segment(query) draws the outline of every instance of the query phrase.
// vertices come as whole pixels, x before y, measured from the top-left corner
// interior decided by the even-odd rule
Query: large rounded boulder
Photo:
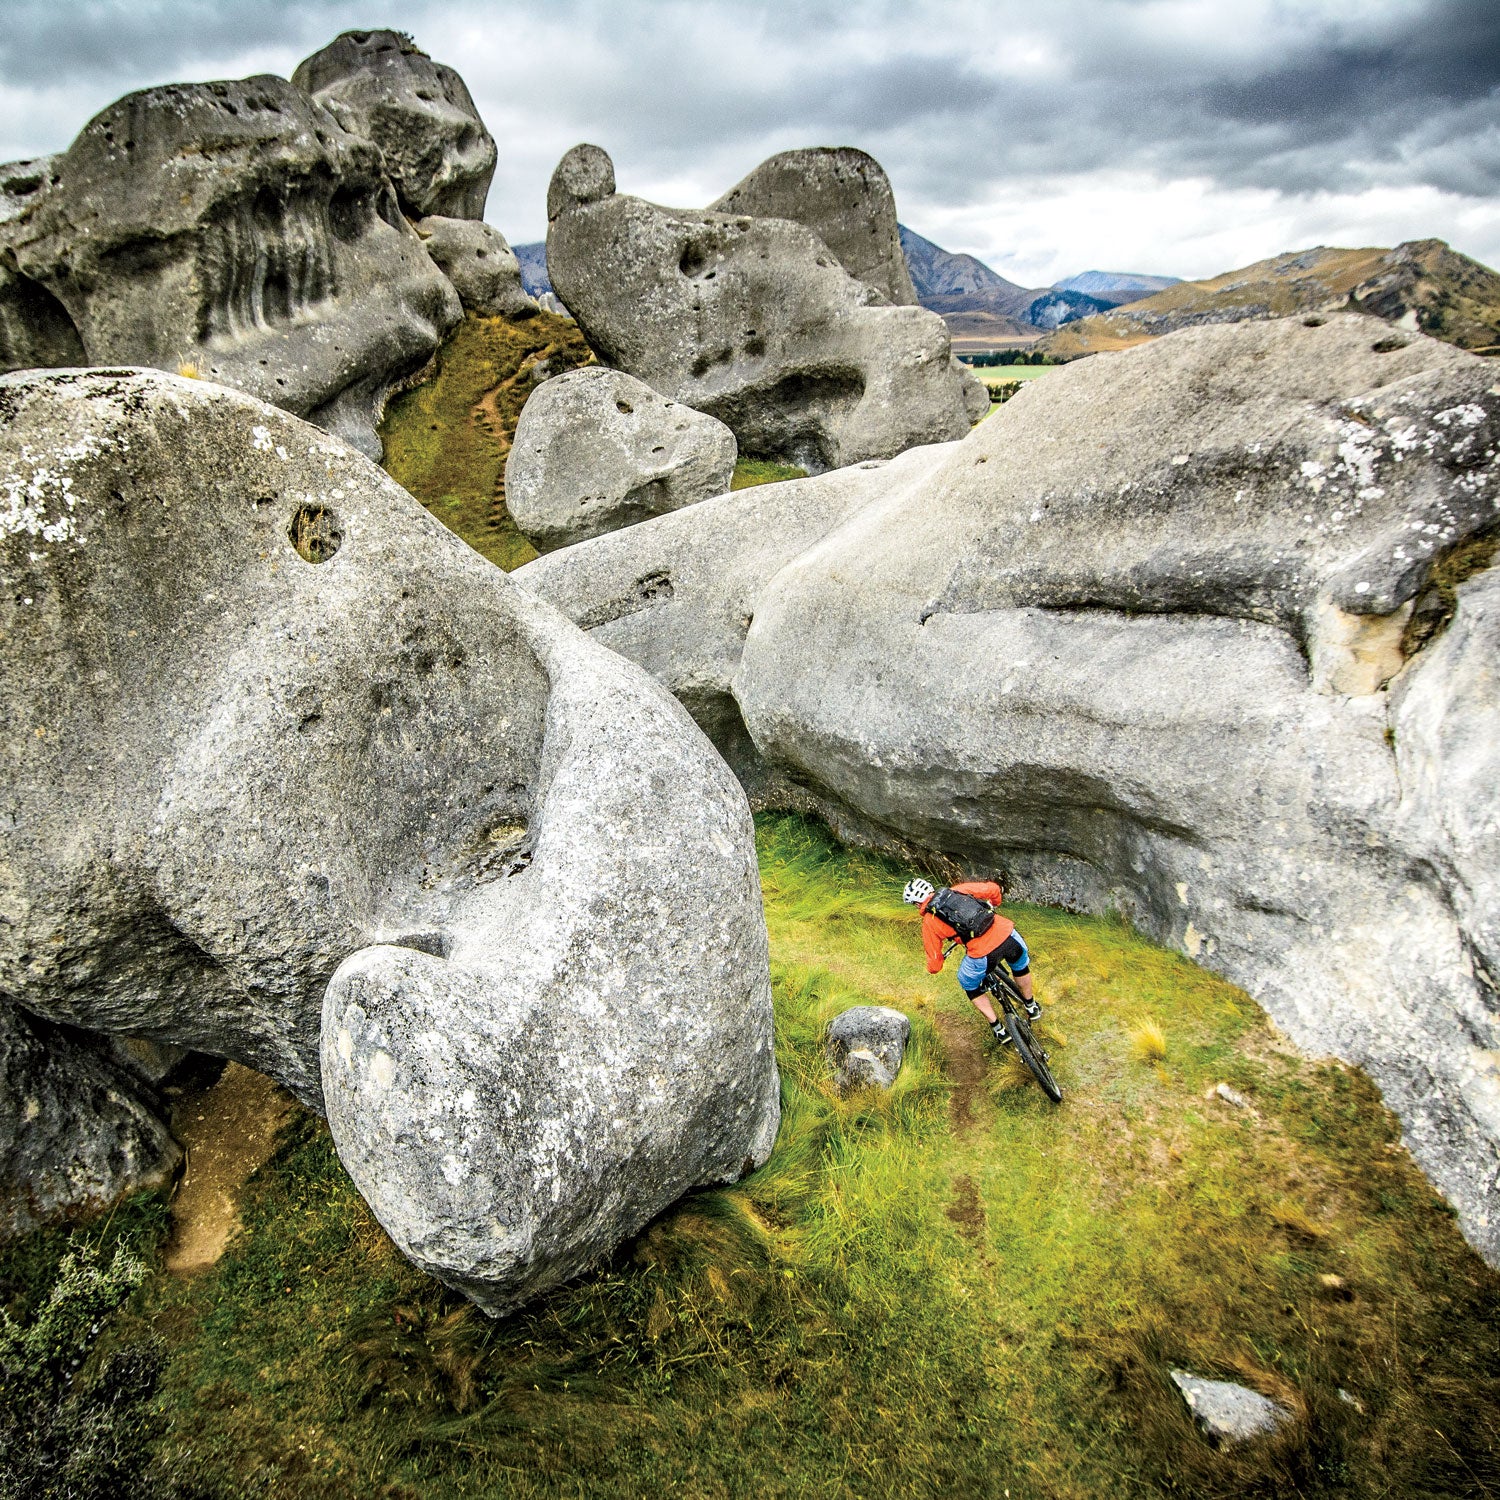
[[[6,172],[0,210],[0,354],[7,369],[65,364],[140,365],[187,371],[235,387],[325,427],[374,457],[381,452],[375,426],[390,390],[425,365],[462,312],[458,296],[401,214],[379,148],[344,129],[299,88],[266,75],[234,82],[163,86],[127,95],[94,118],[64,154]]]
[[[639,669],[597,645],[463,546],[373,465],[330,435],[239,393],[150,371],[107,370],[6,377],[0,381],[0,621],[7,663],[0,694],[7,809],[0,837],[0,995],[48,1021],[219,1053],[266,1072],[327,1113],[342,1160],[394,1240],[417,1262],[495,1312],[582,1269],[693,1185],[731,1179],[766,1157],[778,1120],[765,937],[745,795],[681,708]]]
[[[299,64],[291,81],[325,108],[352,134],[374,142],[380,149],[403,211],[413,220],[433,216],[481,220],[498,152],[461,77],[452,68],[434,61],[401,32],[378,30],[346,32]]]

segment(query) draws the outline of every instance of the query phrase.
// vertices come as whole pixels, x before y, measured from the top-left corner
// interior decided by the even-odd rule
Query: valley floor
[[[1495,1412],[1500,1409],[1500,1277],[1478,1261],[1399,1143],[1396,1126],[1363,1074],[1297,1056],[1243,993],[1116,923],[1028,907],[1013,912],[1033,952],[1048,1045],[1067,1100],[1057,1109],[997,1050],[948,975],[926,976],[912,913],[898,901],[905,870],[839,849],[818,824],[766,815],[758,823],[786,1118],[770,1164],[733,1188],[695,1194],[621,1250],[612,1264],[496,1324],[403,1263],[350,1186],[320,1122],[297,1111],[238,1205],[244,1228],[214,1265],[185,1276],[165,1269],[171,1215],[160,1200],[137,1201],[73,1238],[133,1242],[153,1270],[112,1321],[106,1345],[162,1339],[167,1361],[143,1427],[170,1492],[208,1497],[717,1496],[1490,1496],[1500,1491]],[[820,1039],[830,1017],[853,1003],[894,1004],[913,1017],[913,1042],[894,1090],[839,1099],[830,1086]],[[1251,1385],[1288,1403],[1298,1419],[1282,1438],[1230,1455],[1199,1437],[1167,1376],[1172,1366]],[[34,1316],[68,1240],[60,1232],[13,1245],[0,1263],[0,1293],[16,1318]]]

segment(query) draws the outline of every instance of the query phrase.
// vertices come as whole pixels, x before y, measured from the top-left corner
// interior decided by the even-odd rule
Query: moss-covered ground
[[[738,1185],[690,1196],[595,1272],[501,1322],[492,1322],[403,1263],[350,1186],[318,1121],[301,1115],[247,1190],[244,1232],[215,1267],[188,1279],[155,1272],[113,1321],[116,1343],[154,1331],[168,1342],[157,1450],[184,1456],[203,1493],[284,1497],[667,1496],[1478,1497],[1500,1492],[1496,1415],[1500,1408],[1500,1278],[1478,1260],[1397,1141],[1396,1126],[1361,1073],[1297,1057],[1240,991],[1114,923],[1024,906],[1013,911],[1034,955],[1046,1037],[1067,1101],[1056,1108],[995,1049],[950,976],[928,977],[895,867],[838,849],[819,824],[767,815],[758,824],[786,1113],[771,1162]],[[829,1087],[820,1036],[838,1010],[861,1001],[901,1006],[913,1019],[912,1047],[893,1091],[840,1099]],[[1283,1437],[1238,1454],[1215,1452],[1195,1431],[1167,1378],[1173,1365],[1244,1382],[1285,1400],[1298,1416]],[[23,1318],[51,1277],[66,1236],[52,1233],[13,1246],[0,1269],[0,1290]],[[167,1219],[149,1199],[114,1214],[104,1236],[126,1237],[158,1265]],[[1214,1094],[1223,1081],[1247,1098],[1241,1109]]]
[[[449,336],[438,353],[433,377],[391,401],[381,428],[385,469],[433,514],[483,556],[509,571],[536,557],[536,551],[515,526],[505,505],[504,471],[522,406],[539,380],[591,362],[593,357],[574,321],[544,312],[522,322],[468,315]]]

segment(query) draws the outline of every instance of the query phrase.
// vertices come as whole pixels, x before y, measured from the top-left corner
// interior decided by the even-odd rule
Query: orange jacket
[[[937,974],[943,967],[943,946],[946,941],[957,936],[953,928],[927,910],[932,898],[922,903],[922,937],[929,973]],[[979,957],[987,955],[1003,944],[1014,929],[1014,923],[997,912],[992,925],[984,932],[963,946],[968,957]],[[952,889],[998,906],[1002,900],[1002,889],[997,882],[964,882],[953,884]]]

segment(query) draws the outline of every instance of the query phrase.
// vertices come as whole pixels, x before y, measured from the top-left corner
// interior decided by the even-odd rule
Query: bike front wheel
[[[1006,1010],[1006,1026],[1016,1051],[1035,1077],[1043,1090],[1054,1103],[1062,1103],[1063,1095],[1048,1066],[1046,1054],[1035,1038],[1026,1020],[1014,1010]]]

